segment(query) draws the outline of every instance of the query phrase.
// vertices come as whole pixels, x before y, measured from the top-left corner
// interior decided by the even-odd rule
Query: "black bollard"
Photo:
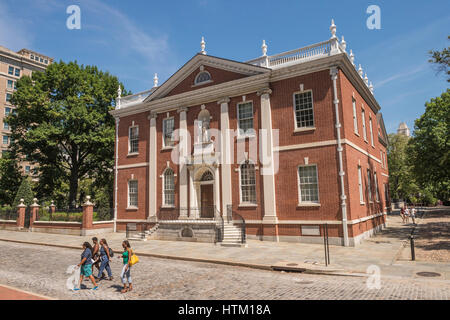
[[[414,241],[414,237],[412,234],[410,237],[411,254],[411,260],[414,261],[415,261],[415,254]]]

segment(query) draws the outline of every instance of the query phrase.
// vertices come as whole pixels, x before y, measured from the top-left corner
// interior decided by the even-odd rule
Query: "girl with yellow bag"
[[[132,288],[131,270],[131,266],[135,264],[139,261],[138,257],[134,254],[131,248],[129,241],[125,240],[122,244],[124,251],[122,255],[123,262],[124,266],[121,275],[122,282],[124,286],[123,290],[121,290],[122,293],[126,293],[128,291],[132,291],[133,287]],[[127,288],[127,284],[128,282],[128,286]]]

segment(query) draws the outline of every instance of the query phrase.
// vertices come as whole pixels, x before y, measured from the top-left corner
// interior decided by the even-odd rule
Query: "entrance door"
[[[213,184],[204,184],[206,185],[201,185],[201,218],[214,218],[214,201],[213,188]]]

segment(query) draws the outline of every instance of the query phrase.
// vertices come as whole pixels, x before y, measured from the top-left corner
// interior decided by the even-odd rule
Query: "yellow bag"
[[[131,266],[139,262],[139,260],[138,256],[133,253],[135,252],[133,252],[130,258],[130,262],[129,262]]]

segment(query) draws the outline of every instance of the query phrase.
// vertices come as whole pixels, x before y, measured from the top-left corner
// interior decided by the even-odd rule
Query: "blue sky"
[[[95,65],[119,77],[126,87],[135,93],[152,87],[154,72],[158,73],[161,83],[200,50],[201,35],[205,37],[207,54],[243,61],[261,56],[261,43],[264,38],[267,42],[269,55],[301,47],[326,40],[330,37],[329,29],[331,17],[335,19],[338,37],[344,35],[348,50],[353,49],[356,64],[361,64],[375,88],[375,96],[380,104],[388,132],[394,132],[401,121],[406,121],[411,130],[415,119],[423,113],[425,101],[440,95],[448,86],[443,74],[437,75],[435,69],[427,62],[429,49],[441,49],[449,45],[447,38],[450,33],[450,2],[445,0],[413,1],[369,1],[355,0],[332,1],[316,0],[277,1],[193,0],[178,1],[60,0],[0,0],[0,44],[16,51],[25,47],[64,61],[76,60],[83,64]],[[81,7],[81,30],[70,30],[66,28],[66,8],[73,3]],[[369,5],[378,5],[381,10],[381,30],[369,30],[366,26],[367,15],[366,10]]]

